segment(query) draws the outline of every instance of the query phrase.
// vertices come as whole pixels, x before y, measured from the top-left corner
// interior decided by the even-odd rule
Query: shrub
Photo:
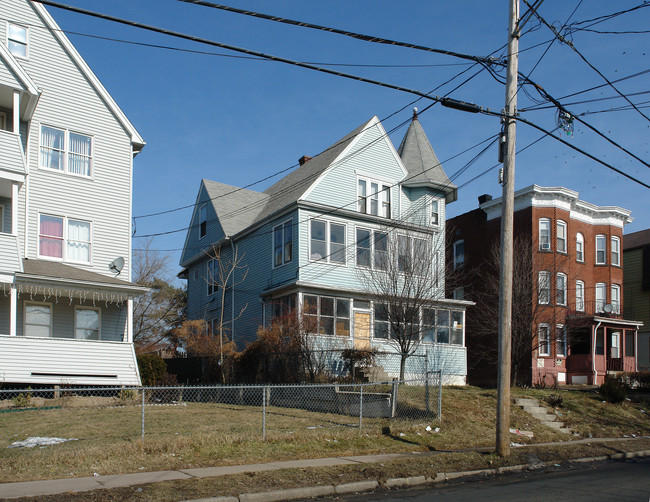
[[[650,390],[650,371],[643,372],[637,372],[628,374],[630,385],[631,387],[636,389],[643,390]]]
[[[349,348],[342,351],[341,356],[352,380],[355,381],[357,378],[357,370],[364,368],[371,367],[374,363],[376,353],[372,350],[368,350]]]
[[[563,405],[563,399],[561,395],[559,394],[550,394],[544,398],[544,401],[552,407],[556,407],[561,408]]]
[[[143,354],[137,356],[138,365],[141,379],[144,386],[152,386],[159,380],[163,378],[166,373],[167,369],[165,361],[158,354]]]
[[[12,408],[25,408],[30,407],[32,398],[32,392],[22,392],[15,395],[12,399]],[[28,390],[31,390],[31,387],[28,387]]]
[[[619,403],[625,400],[627,396],[627,387],[621,379],[614,377],[606,377],[605,382],[600,386],[599,391],[603,398],[610,403]]]

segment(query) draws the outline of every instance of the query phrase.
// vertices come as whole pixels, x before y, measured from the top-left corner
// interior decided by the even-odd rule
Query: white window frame
[[[440,200],[434,197],[431,201],[431,226],[440,226]]]
[[[606,246],[606,236],[603,234],[598,234],[595,238],[595,244],[596,242],[595,251],[595,261],[596,265],[604,265],[607,263],[606,260],[607,251]],[[599,260],[599,253],[603,254],[602,255],[602,260]],[[599,243],[602,244],[602,249],[599,249]]]
[[[456,269],[464,266],[465,260],[464,238],[453,242],[453,268]],[[462,259],[461,261],[459,258],[458,248],[461,244],[463,246]]]
[[[556,276],[556,304],[562,306],[567,306],[567,274],[559,272]],[[560,281],[562,281],[562,286],[560,285]]]
[[[616,236],[612,236],[610,245],[611,259],[611,265],[616,266],[620,266],[620,239]]]
[[[567,337],[567,333],[565,328],[563,324],[556,324],[556,357],[566,358],[568,354]],[[561,352],[560,347],[562,347],[562,351]]]
[[[357,199],[357,211],[362,213],[390,219],[391,217],[391,190],[392,184],[369,177],[357,175],[356,185]],[[359,189],[361,182],[365,182],[365,195],[361,194]],[[376,201],[377,212],[373,213],[372,205],[372,201]],[[372,190],[372,184],[377,184],[377,191]]]
[[[607,303],[606,290],[606,283],[596,283],[595,288],[595,312],[600,313],[604,312],[604,308]],[[602,295],[598,295],[601,291]],[[603,296],[600,299],[599,296]]]
[[[550,303],[551,290],[550,285],[550,271],[539,271],[538,276],[538,304],[547,305]]]
[[[551,344],[550,325],[547,323],[540,323],[538,326],[538,356],[543,357],[547,357],[551,355]],[[545,330],[546,336],[544,339],[541,335],[543,330]]]
[[[49,302],[45,302],[25,301],[23,307],[23,336],[27,337],[31,336],[35,338],[52,338],[53,334],[53,304]],[[27,318],[27,308],[29,305],[44,306],[48,306],[50,314],[49,319],[50,319],[49,328],[49,333],[47,337],[42,337],[30,335],[27,332],[27,325],[28,327]]]
[[[5,43],[7,48],[14,57],[24,60],[29,59],[29,28],[20,24],[7,21],[6,28],[6,39]],[[21,29],[25,31],[25,43],[20,40],[10,38],[10,30],[12,26]],[[10,49],[10,42],[14,42],[20,45],[24,45],[25,49],[25,56],[17,54]]]
[[[94,339],[79,338],[77,335],[77,331],[78,327],[77,322],[77,312],[80,310],[90,310],[98,312],[98,319],[97,340],[101,340],[101,332],[102,334],[101,326],[102,324],[101,309],[96,307],[91,307],[83,305],[75,305],[74,312],[74,338],[80,340],[96,340]]]
[[[219,286],[217,283],[218,277],[218,264],[216,259],[212,258],[207,261],[206,266],[206,284],[207,286],[206,293],[208,297],[213,295],[217,293]]]
[[[584,241],[584,236],[582,233],[578,232],[576,235],[576,261],[583,263],[584,263],[585,259],[584,255],[585,253],[584,245],[585,239]]]
[[[204,204],[199,207],[198,223],[199,231],[199,241],[207,235],[207,204]]]
[[[47,171],[59,173],[86,179],[94,179],[94,163],[95,139],[93,135],[44,123],[41,123],[39,129],[39,144],[38,151],[39,159],[38,164],[39,168]],[[64,147],[62,151],[62,169],[54,169],[44,165],[43,158],[43,128],[45,127],[60,131],[64,133]],[[89,171],[88,175],[71,172],[69,166],[69,156],[72,154],[70,144],[70,134],[74,134],[86,137],[90,139]]]
[[[611,284],[611,292],[610,303],[613,308],[612,312],[616,314],[620,314],[621,310],[621,285]]]
[[[375,230],[365,227],[355,227],[354,231],[355,239],[355,266],[366,269],[387,270],[389,265],[388,263],[389,257],[389,236],[387,231]],[[361,248],[364,249],[368,249],[370,254],[370,264],[366,265],[360,264],[358,260],[359,241],[358,234],[359,231],[364,231],[369,233],[369,248]],[[383,268],[378,266],[376,243],[378,239],[378,235],[383,235],[386,240],[386,250],[384,251],[386,254],[386,266]]]
[[[94,248],[93,243],[93,228],[94,226],[92,221],[85,220],[78,218],[74,218],[46,213],[38,213],[38,219],[37,224],[38,228],[37,239],[37,255],[39,259],[54,261],[92,265],[93,261],[93,252]],[[40,237],[42,236],[41,231],[41,216],[44,216],[61,219],[63,223],[62,250],[62,258],[48,256],[41,254]],[[85,223],[89,224],[89,231],[90,241],[88,242],[89,250],[89,259],[86,263],[85,261],[73,260],[68,257],[68,246],[69,242],[76,242],[69,238],[69,222],[71,221]]]
[[[557,220],[556,225],[556,245],[557,251],[563,253],[567,253],[567,223],[562,220]]]
[[[318,262],[327,263],[340,266],[347,266],[348,262],[347,251],[348,224],[335,221],[325,220],[317,218],[311,218],[309,221],[309,260],[312,262]],[[325,233],[326,255],[318,259],[312,258],[312,223],[315,221],[325,223]],[[337,261],[332,261],[331,238],[331,226],[334,225],[342,226],[344,229],[344,243],[342,244],[343,248],[343,262]],[[355,244],[356,242],[356,233],[355,235]]]
[[[551,219],[547,218],[540,218],[538,223],[539,227],[539,250],[544,251],[551,251]],[[547,234],[543,240],[543,233],[542,229],[543,225],[548,225]]]
[[[291,218],[277,225],[272,228],[272,268],[278,268],[292,262],[294,253],[293,250],[293,237],[294,233],[293,230],[294,226]],[[280,262],[278,265],[275,260],[276,256],[275,253],[277,244],[276,241],[276,229],[280,229]],[[288,225],[290,227],[291,235],[291,255],[288,259],[285,239]]]
[[[585,285],[583,281],[577,279],[576,284],[576,311],[583,312],[585,309]]]
[[[0,204],[0,233],[5,233],[4,228],[4,204]]]

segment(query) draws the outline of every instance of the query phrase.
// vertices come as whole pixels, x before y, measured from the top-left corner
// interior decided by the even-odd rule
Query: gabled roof
[[[29,1],[30,4],[41,17],[46,26],[50,29],[51,34],[56,38],[64,49],[78,66],[81,71],[125,129],[131,138],[134,154],[142,150],[145,144],[145,142],[138,132],[88,65],[47,10],[43,4]]]
[[[209,198],[213,206],[226,237],[230,237],[238,233],[247,228],[256,221],[257,217],[265,207],[269,198],[268,195],[250,190],[239,188],[229,185],[204,179],[202,180]]]
[[[406,186],[428,186],[439,190],[447,195],[447,202],[454,202],[457,198],[457,187],[449,179],[443,169],[418,119],[417,109],[414,109],[413,119],[400,145],[398,152],[409,174],[402,184]]]

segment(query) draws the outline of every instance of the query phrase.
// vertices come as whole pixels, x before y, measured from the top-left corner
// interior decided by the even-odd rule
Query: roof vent
[[[478,197],[479,206],[480,205],[492,200],[493,198],[491,195],[487,194],[483,194]]]
[[[313,158],[304,154],[298,161],[300,166],[304,165],[307,162]]]

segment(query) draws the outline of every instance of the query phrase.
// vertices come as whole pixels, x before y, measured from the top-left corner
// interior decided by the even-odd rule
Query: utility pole
[[[506,137],[502,200],[499,317],[497,413],[496,440],[496,452],[501,456],[508,456],[510,452],[510,437],[509,433],[510,415],[511,330],[512,324],[513,246],[514,181],[515,175],[516,122],[514,118],[516,113],[517,93],[519,18],[519,0],[509,0],[508,47],[508,58],[505,105],[504,112],[504,130]]]

